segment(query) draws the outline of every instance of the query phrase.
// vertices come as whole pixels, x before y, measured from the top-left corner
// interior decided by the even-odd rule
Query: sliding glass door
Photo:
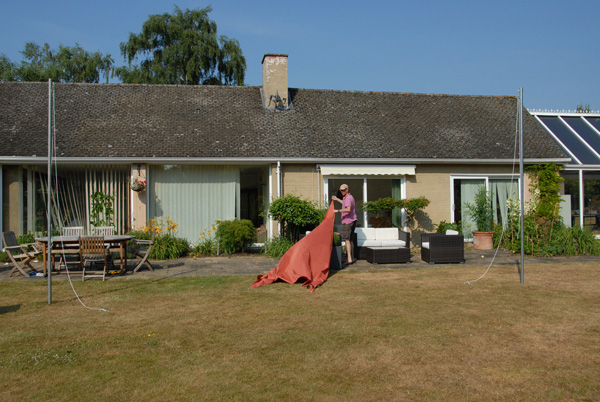
[[[462,226],[462,232],[466,239],[472,238],[472,231],[477,229],[474,220],[469,216],[467,205],[474,203],[475,195],[479,190],[481,186],[485,186],[486,190],[491,193],[492,201],[492,208],[494,212],[494,224],[500,223],[505,224],[508,216],[508,200],[519,200],[518,189],[518,179],[504,176],[488,176],[470,177],[466,176],[462,177],[451,177],[453,195],[452,193],[453,222],[461,222]]]

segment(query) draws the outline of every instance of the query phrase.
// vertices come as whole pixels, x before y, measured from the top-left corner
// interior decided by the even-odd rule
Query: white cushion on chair
[[[375,239],[378,240],[398,240],[398,229],[396,228],[378,228],[375,232]]]
[[[448,229],[445,234],[448,235],[458,235],[459,233],[459,232],[455,230]]]
[[[422,248],[429,249],[429,242],[423,242],[422,244]]]
[[[406,245],[405,241],[401,240],[382,240],[381,243],[381,247],[400,248],[402,248],[406,246]]]
[[[375,238],[375,229],[373,228],[356,228],[355,231],[358,240],[360,245],[360,240],[365,240],[369,239],[374,240]]]
[[[368,239],[366,240],[358,240],[357,243],[359,247],[381,247],[382,245],[382,241],[380,241],[372,239]]]

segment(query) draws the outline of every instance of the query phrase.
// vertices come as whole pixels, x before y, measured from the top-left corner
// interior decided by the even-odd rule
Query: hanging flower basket
[[[133,179],[130,185],[130,187],[133,191],[140,192],[146,189],[146,181],[144,180],[137,179]]]

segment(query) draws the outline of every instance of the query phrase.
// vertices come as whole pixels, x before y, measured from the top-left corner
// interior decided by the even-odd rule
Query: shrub
[[[262,253],[274,258],[279,258],[283,256],[293,245],[293,244],[288,238],[284,237],[280,237],[278,238],[266,241],[261,249],[261,253]]]
[[[408,223],[413,220],[417,212],[427,207],[430,202],[425,196],[408,199],[396,199],[389,197],[385,197],[372,201],[368,201],[362,205],[362,209],[370,213],[378,215],[382,211],[391,211],[397,208],[405,209],[406,216],[405,220],[400,225],[400,227],[404,227]]]
[[[310,230],[317,226],[322,220],[321,214],[317,210],[312,202],[305,200],[293,195],[287,195],[273,201],[269,207],[268,211],[268,215],[282,223],[280,237],[285,233],[292,242],[298,241],[300,233],[306,230]]]
[[[455,230],[462,233],[462,229],[460,223],[455,222],[453,223],[449,223],[444,220],[437,225],[435,225],[436,227],[436,232],[439,233],[444,233],[448,230]]]
[[[30,232],[26,233],[28,234],[24,234],[17,237],[17,242],[20,244],[32,243],[36,243],[34,234]]]
[[[153,219],[149,221],[143,231],[136,231],[128,232],[140,239],[151,239],[152,232],[156,233],[152,250],[148,258],[160,260],[169,259],[177,259],[187,254],[191,250],[186,239],[176,237],[177,228],[178,224],[169,217],[165,220],[161,219],[157,220]]]
[[[333,245],[336,246],[341,246],[342,242],[341,241],[341,236],[337,233],[334,232],[333,237]]]
[[[217,226],[216,238],[220,245],[220,246],[224,253],[231,254],[236,252],[243,251],[251,244],[253,239],[256,234],[256,229],[250,220],[237,220],[225,221],[219,222]]]

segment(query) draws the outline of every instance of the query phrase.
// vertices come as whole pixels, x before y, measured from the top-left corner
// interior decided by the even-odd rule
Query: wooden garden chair
[[[104,227],[92,227],[91,232],[92,235],[97,236],[114,236],[116,233],[116,228],[113,226],[106,226]],[[110,262],[112,263],[112,253],[119,253],[120,251],[120,246],[117,247],[113,245],[109,245],[111,246],[109,250],[111,254],[111,258]]]
[[[79,236],[79,246],[81,257],[82,277],[82,281],[85,281],[86,277],[90,278],[93,277],[102,277],[103,281],[105,280],[110,260],[109,257],[109,246],[105,246],[104,236]],[[103,269],[101,274],[91,269],[94,264],[103,264]],[[85,269],[88,262],[90,265],[90,270]],[[95,273],[88,273],[91,271]]]
[[[81,264],[80,252],[78,244],[63,244],[59,242],[54,244],[59,246],[51,251],[54,260],[54,255],[59,255],[59,259],[58,272],[64,265],[65,269],[67,262],[71,262]],[[85,228],[81,226],[75,227],[63,227],[61,231],[62,236],[74,236],[79,237],[84,235]],[[73,257],[68,259],[67,257]],[[54,261],[52,262],[54,267]],[[76,257],[76,259],[72,258]]]
[[[30,271],[36,273],[38,272],[31,263],[41,252],[37,247],[37,243],[31,243],[19,244],[14,231],[10,231],[6,232],[3,232],[2,237],[5,251],[12,262],[14,266],[9,276],[12,276],[14,272],[18,271],[25,276],[29,276],[25,270],[29,267]]]
[[[135,242],[135,247],[133,250],[133,255],[137,258],[141,258],[141,260],[135,267],[133,272],[137,272],[139,270],[145,265],[151,271],[153,271],[153,268],[151,264],[148,260],[148,258],[152,250],[155,238],[156,233],[154,230],[152,233],[152,237],[150,240],[136,239]]]
[[[91,234],[91,235],[96,236],[112,236],[116,234],[116,230],[114,226],[109,226],[107,227],[92,227]]]

